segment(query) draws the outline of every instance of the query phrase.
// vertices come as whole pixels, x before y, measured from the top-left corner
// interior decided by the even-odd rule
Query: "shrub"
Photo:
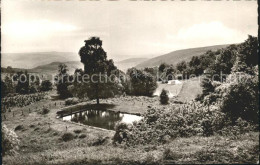
[[[221,103],[221,110],[229,116],[232,120],[233,124],[234,124],[236,120],[240,117],[243,119],[257,124],[258,122],[259,105],[258,100],[259,95],[258,88],[258,76],[253,76],[245,75],[241,77],[239,77],[241,81],[234,82],[229,86],[225,95]]]
[[[78,103],[79,103],[79,99],[74,97],[73,98],[69,98],[65,100],[65,105],[74,105]]]
[[[104,137],[100,135],[96,138],[98,139],[94,139],[96,140],[92,143],[92,146],[96,146],[104,144],[108,139],[110,137]]]
[[[19,142],[18,136],[17,136],[15,132],[9,129],[4,125],[2,125],[2,152],[3,156],[8,154],[12,154],[16,152],[18,150]]]
[[[160,95],[160,103],[166,105],[164,104],[168,104],[169,99],[168,95],[168,91],[167,91],[164,89],[162,89],[162,91]]]
[[[187,103],[189,104],[181,105],[177,106],[170,109],[160,108],[151,108],[143,115],[143,119],[131,125],[122,124],[116,127],[116,132],[113,138],[114,142],[122,143],[123,142],[128,145],[149,144],[157,144],[166,143],[171,139],[178,137],[188,137],[192,136],[197,135],[209,136],[229,125],[230,123],[228,119],[225,114],[221,112],[217,109],[213,107],[207,107],[202,104],[194,103]]]
[[[213,135],[213,127],[211,121],[207,119],[206,119],[202,121],[202,126],[203,134],[204,136],[208,136]]]
[[[115,131],[116,131],[112,140],[113,140],[113,143],[117,143],[121,144],[124,140],[127,140],[127,132],[126,132],[128,129],[128,127],[126,123],[117,123],[115,126]]]
[[[23,125],[20,125],[16,126],[14,130],[17,131],[25,129],[24,128],[24,126]]]
[[[66,142],[69,141],[73,140],[74,138],[74,134],[69,132],[68,133],[64,133],[62,136],[62,140]]]
[[[44,115],[49,113],[51,111],[47,108],[43,108],[41,113]]]
[[[86,134],[81,134],[80,133],[79,138],[84,139],[82,138],[86,138]]]
[[[81,133],[82,130],[77,129],[73,131],[73,132],[77,134]]]
[[[148,72],[136,69],[137,68],[130,68],[132,69],[128,69],[127,73],[130,78],[130,82],[129,87],[131,92],[130,93],[137,96],[152,96],[157,87],[156,77],[155,79],[154,76]]]
[[[51,84],[50,80],[45,80],[43,81],[42,82],[40,88],[41,91],[47,91],[52,90],[52,82]]]

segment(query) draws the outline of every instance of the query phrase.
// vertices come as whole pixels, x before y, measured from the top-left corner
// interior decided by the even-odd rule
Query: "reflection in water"
[[[100,110],[87,110],[78,113],[72,114],[73,115],[63,117],[63,120],[65,120],[82,123],[83,124],[98,127],[113,130],[117,122],[123,122],[128,124],[132,124],[134,121],[138,121],[142,119],[142,117],[140,116],[128,114],[121,113],[117,112]]]

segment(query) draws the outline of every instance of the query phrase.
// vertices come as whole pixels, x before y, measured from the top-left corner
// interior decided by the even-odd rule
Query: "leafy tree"
[[[187,63],[185,61],[181,61],[181,62],[177,64],[176,68],[179,72],[183,72],[187,67]]]
[[[151,74],[141,70],[139,70],[135,68],[130,68],[132,69],[128,69],[127,74],[130,78],[130,83],[131,93],[138,96],[152,96],[154,92],[157,87],[156,78],[151,75]]]
[[[239,46],[239,53],[245,55],[245,63],[250,67],[252,67],[258,64],[258,56],[257,52],[258,48],[258,41],[257,37],[252,37],[254,36],[249,35],[247,40],[241,44]]]
[[[192,67],[199,66],[201,62],[200,58],[197,56],[193,56],[189,63],[189,66]]]
[[[247,67],[248,69],[247,65],[245,61],[245,56],[244,56],[240,54],[238,54],[235,62],[232,68],[232,71],[235,72],[247,72]]]
[[[160,95],[160,103],[166,105],[164,104],[168,104],[169,99],[168,95],[168,91],[167,91],[164,89],[162,89],[162,91]]]
[[[57,80],[57,91],[61,99],[67,98],[72,96],[73,95],[69,92],[68,87],[70,85],[69,80],[69,74],[67,73],[68,69],[67,70],[67,65],[63,64],[60,64],[58,67],[58,75],[56,76]]]
[[[161,63],[163,64],[160,64],[159,68],[158,68],[160,72],[164,72],[164,68],[165,70],[168,66],[169,68],[169,65],[165,63]]]
[[[7,94],[10,93],[14,93],[15,91],[12,79],[8,76],[6,76],[4,80],[4,81],[6,85],[6,90]]]
[[[6,69],[7,74],[8,73],[12,73],[11,74],[15,73],[14,69],[10,66],[9,65]]]
[[[202,97],[207,95],[211,93],[212,92],[214,92],[215,87],[213,86],[212,81],[210,78],[210,75],[206,76],[202,79],[201,85],[202,89]]]
[[[175,72],[176,72],[176,71],[173,66],[170,66],[164,70],[167,70],[165,71],[166,73],[167,80],[172,80]]]
[[[42,81],[40,88],[41,91],[47,91],[52,90],[52,85],[51,81],[47,80],[43,80],[45,81]]]
[[[85,46],[82,47],[79,52],[80,58],[81,56],[81,61],[84,65],[84,73],[88,74],[92,79],[89,83],[90,88],[88,88],[88,96],[92,98],[96,98],[97,104],[99,104],[99,98],[102,97],[102,93],[108,89],[110,85],[113,86],[113,83],[102,83],[100,79],[100,75],[103,75],[103,77],[109,76],[111,75],[111,71],[115,70],[116,68],[114,65],[113,60],[107,60],[107,56],[106,53],[102,47],[102,41],[97,37],[92,37],[88,40],[85,40]]]
[[[208,51],[204,54],[200,56],[200,67],[204,70],[208,68],[212,63],[214,63],[216,56],[216,55],[220,54],[220,50],[219,50],[215,52],[211,51]]]
[[[258,77],[258,73],[254,76],[248,75],[247,74],[239,77],[239,80],[231,84],[228,89],[226,94],[221,103],[221,109],[224,113],[225,112],[232,120],[234,124],[235,122],[239,117],[245,120],[252,122],[256,124],[258,123],[259,105],[259,94]]]
[[[22,94],[28,94],[29,92],[29,76],[27,71],[23,72],[22,71],[17,73],[18,82],[16,88],[16,92]]]

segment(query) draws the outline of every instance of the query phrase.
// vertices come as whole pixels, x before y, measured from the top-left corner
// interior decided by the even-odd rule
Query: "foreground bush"
[[[113,140],[114,143],[119,143],[120,145],[123,141],[127,140],[127,136],[128,132],[125,132],[129,129],[128,128],[126,123],[117,123],[115,127],[115,131],[116,131],[114,136],[112,140]]]
[[[79,103],[79,99],[74,97],[73,98],[69,98],[65,100],[65,105],[74,105],[78,103]]]
[[[259,97],[258,80],[258,76],[242,75],[244,76],[240,76],[240,80],[233,83],[228,87],[222,102],[221,103],[221,110],[225,113],[231,118],[233,123],[239,118],[241,118],[250,122],[252,122],[256,124],[258,123],[259,107],[259,101],[258,103]]]
[[[120,143],[124,142],[128,145],[153,144],[157,144],[166,143],[173,139],[178,137],[203,136],[210,136],[216,134],[220,134],[225,135],[230,134],[235,136],[239,134],[248,132],[255,129],[255,127],[250,125],[249,123],[244,120],[240,119],[233,125],[229,117],[224,113],[219,110],[218,107],[210,106],[205,106],[202,104],[194,103],[190,103],[178,107],[174,107],[170,109],[150,108],[143,116],[144,118],[138,122],[131,125],[127,125],[123,124],[116,126],[116,132],[113,138],[114,142]]]
[[[4,125],[2,125],[2,152],[3,156],[8,154],[12,154],[16,152],[18,149],[19,141],[18,137],[15,132],[9,129]]]

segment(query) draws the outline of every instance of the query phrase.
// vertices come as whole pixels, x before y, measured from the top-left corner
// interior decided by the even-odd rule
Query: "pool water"
[[[86,111],[79,112],[68,116],[64,116],[62,119],[64,120],[71,121],[84,124],[87,125],[102,128],[112,130],[114,130],[115,126],[117,122],[121,122],[129,124],[131,124],[136,121],[138,121],[142,119],[142,117],[137,115],[123,113],[106,110],[84,110]]]

